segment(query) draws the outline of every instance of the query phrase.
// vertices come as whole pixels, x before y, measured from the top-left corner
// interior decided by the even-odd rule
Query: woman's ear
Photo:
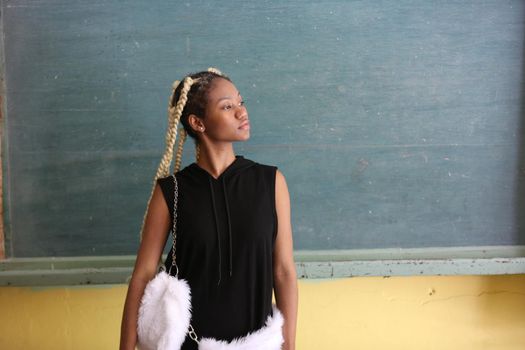
[[[190,114],[188,118],[188,121],[190,126],[195,133],[203,132],[205,128],[203,123],[202,119],[198,117],[194,114]]]

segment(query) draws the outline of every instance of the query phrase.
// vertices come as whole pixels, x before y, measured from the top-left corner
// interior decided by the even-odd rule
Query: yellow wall
[[[300,280],[300,302],[297,349],[398,349],[402,350],[509,349],[525,349],[525,275],[469,276],[366,277],[337,280]],[[118,349],[121,313],[126,291],[126,285],[110,286],[25,288],[17,287],[0,287],[0,349]]]

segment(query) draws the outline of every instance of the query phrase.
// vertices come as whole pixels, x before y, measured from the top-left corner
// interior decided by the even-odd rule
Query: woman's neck
[[[232,142],[225,144],[221,147],[208,147],[204,144],[201,143],[199,146],[199,158],[197,162],[198,165],[212,175],[213,177],[218,178],[227,167],[232,164],[233,161],[235,161],[236,157],[234,152]]]

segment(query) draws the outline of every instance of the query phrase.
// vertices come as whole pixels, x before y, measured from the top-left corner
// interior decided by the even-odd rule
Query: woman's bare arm
[[[120,350],[134,350],[137,342],[137,331],[138,309],[145,288],[147,284],[156,274],[159,260],[166,243],[168,237],[169,227],[171,222],[169,210],[159,185],[157,184],[150,202],[149,208],[144,227],[143,236],[138,251],[133,273],[129,284],[124,307],[121,327]]]
[[[297,319],[298,297],[297,279],[293,254],[293,245],[291,221],[291,214],[289,193],[285,178],[281,172],[277,169],[275,186],[276,196],[276,209],[278,220],[278,228],[274,254],[274,289],[277,306],[283,314],[285,321],[283,332],[285,342],[282,350],[295,350],[295,343]]]

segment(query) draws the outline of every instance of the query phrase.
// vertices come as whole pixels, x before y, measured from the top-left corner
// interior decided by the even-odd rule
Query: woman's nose
[[[245,106],[243,105],[241,105],[236,107],[236,117],[239,118],[247,117],[247,111]]]

